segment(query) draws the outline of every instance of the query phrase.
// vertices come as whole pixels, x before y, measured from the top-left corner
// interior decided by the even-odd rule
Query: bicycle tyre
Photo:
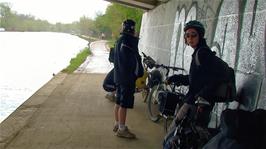
[[[145,88],[141,93],[142,94],[143,102],[146,103],[147,101],[150,90],[149,88]]]
[[[149,94],[147,99],[148,113],[150,120],[154,122],[158,122],[160,119],[161,118],[159,110],[158,94],[158,91],[160,91],[160,86],[156,85],[151,89],[151,90]]]

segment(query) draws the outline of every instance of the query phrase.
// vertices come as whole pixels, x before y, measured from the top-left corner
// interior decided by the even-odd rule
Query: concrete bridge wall
[[[140,35],[140,41],[139,46],[140,50],[145,52],[157,60],[157,62],[172,65],[183,67],[185,67],[188,71],[191,59],[192,49],[184,44],[183,33],[184,35],[183,28],[185,22],[196,19],[202,22],[206,29],[205,37],[212,50],[216,51],[219,57],[226,61],[229,65],[235,69],[236,73],[237,89],[244,99],[243,108],[250,110],[258,108],[262,108],[266,109],[266,45],[266,0],[171,0],[166,3],[161,5],[154,9],[145,13],[143,17]]]

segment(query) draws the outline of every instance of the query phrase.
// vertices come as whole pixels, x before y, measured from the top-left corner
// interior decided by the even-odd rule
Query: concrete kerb
[[[28,123],[34,114],[41,106],[58,85],[61,84],[67,75],[66,73],[59,73],[46,84],[42,87],[27,100],[20,106],[7,118],[0,124],[0,148],[3,148],[8,145],[11,140],[25,127],[26,127]]]

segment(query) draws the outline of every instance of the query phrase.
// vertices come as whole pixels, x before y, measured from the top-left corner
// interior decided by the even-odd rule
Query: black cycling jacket
[[[225,72],[226,72],[224,64],[215,61],[215,52],[212,52],[208,46],[207,45],[205,39],[194,51],[192,55],[192,59],[189,72],[189,75],[186,76],[186,80],[183,82],[187,82],[189,86],[189,91],[186,96],[186,102],[190,104],[194,104],[195,101],[197,96],[200,96],[212,103],[212,99],[214,91],[220,83],[224,81]],[[195,57],[198,50],[198,58],[201,64],[197,66]]]
[[[116,84],[131,85],[135,84],[135,81],[138,75],[137,72],[139,71],[138,68],[138,64],[141,63],[141,59],[139,54],[138,51],[138,41],[139,39],[130,34],[125,33],[121,33],[121,35],[117,41],[116,44],[114,51],[114,80]]]

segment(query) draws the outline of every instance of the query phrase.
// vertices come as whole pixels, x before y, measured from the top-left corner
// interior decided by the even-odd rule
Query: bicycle
[[[172,70],[175,72],[182,70],[183,72],[184,70],[183,68],[168,66],[161,64],[154,64],[154,67],[157,68],[150,73],[154,75],[152,76],[151,74],[150,79],[153,81],[149,81],[151,88],[149,92],[149,94],[147,98],[148,114],[151,121],[156,122],[158,122],[162,116],[165,120],[165,130],[167,130],[167,123],[168,119],[172,118],[175,112],[171,111],[170,113],[167,112],[166,114],[161,112],[159,109],[160,105],[159,94],[166,91],[172,93],[176,94],[176,100],[183,99],[184,95],[182,92],[179,84],[168,84],[166,83],[166,79],[169,75],[169,71]],[[174,107],[174,111],[179,108]],[[166,70],[165,74],[164,72],[163,74],[163,70]],[[152,77],[156,75],[156,77]],[[162,69],[161,71],[159,70]]]
[[[206,123],[201,123],[202,121],[206,121],[203,117],[203,120],[201,115],[207,114],[202,112],[209,112],[211,111],[207,108],[210,108],[210,103],[205,100],[200,99],[195,102],[195,106],[187,112],[186,116],[179,121],[175,123],[175,127],[166,136],[164,140],[164,149],[199,149],[203,147],[207,142],[219,132],[219,128],[207,128]]]
[[[158,84],[161,77],[160,71],[159,73],[158,70],[152,70],[156,67],[156,63],[155,61],[152,57],[148,56],[143,52],[142,53],[143,57],[144,73],[144,74],[141,81],[142,85],[142,88],[137,89],[138,92],[142,92],[142,97],[144,98],[144,102],[147,102],[148,94],[149,96],[150,91],[154,85]]]
[[[149,69],[153,69],[155,65],[155,63],[156,63],[154,59],[149,56],[148,56],[143,52],[142,51],[143,58],[144,74],[142,78],[136,81],[136,83],[142,84],[141,85],[142,87],[141,88],[137,88],[137,92],[141,92],[142,94],[142,96],[144,100],[143,102],[146,103],[148,95],[149,95],[151,87],[150,88],[150,84],[149,82],[151,81],[150,76],[151,76],[151,72],[149,72]]]

